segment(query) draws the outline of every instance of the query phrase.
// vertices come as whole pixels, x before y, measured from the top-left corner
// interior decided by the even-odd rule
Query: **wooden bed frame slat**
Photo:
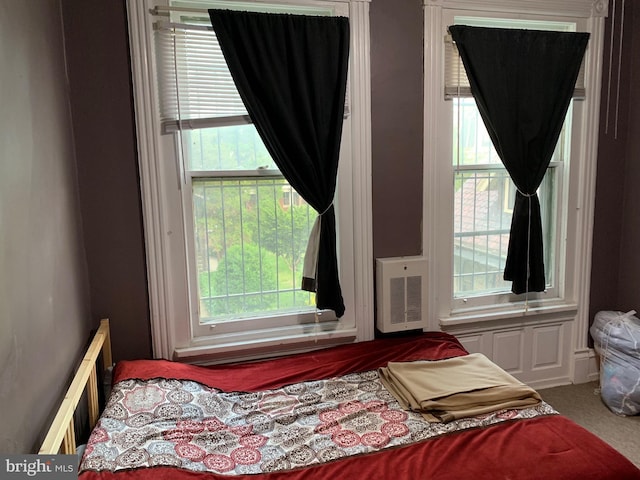
[[[102,365],[105,370],[112,365],[112,360],[109,323],[109,319],[102,319],[92,341],[87,350],[56,415],[38,453],[43,454],[76,454],[74,423],[74,413],[85,389],[87,391],[90,428],[93,428],[97,420],[99,412],[96,366],[99,355],[102,353]]]
[[[96,368],[95,364],[94,364],[89,376],[87,393],[88,397],[89,426],[92,430],[97,421],[99,413],[98,402],[98,398],[97,375]]]

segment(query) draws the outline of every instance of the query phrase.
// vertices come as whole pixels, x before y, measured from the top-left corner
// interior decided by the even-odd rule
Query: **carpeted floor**
[[[597,389],[599,383],[594,382],[584,384],[564,386],[538,390],[544,400],[562,414],[598,436],[628,458],[640,469],[640,416],[626,417],[616,415],[609,410],[603,402]]]

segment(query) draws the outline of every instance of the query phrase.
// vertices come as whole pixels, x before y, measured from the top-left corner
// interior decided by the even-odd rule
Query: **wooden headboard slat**
[[[64,435],[63,442],[61,450],[63,454],[75,454],[76,452],[75,431],[73,418],[72,418]]]
[[[43,454],[58,454],[62,446],[64,454],[75,454],[74,413],[85,390],[88,386],[88,395],[90,422],[97,422],[97,413],[99,409],[96,373],[96,362],[102,351],[103,365],[105,369],[111,366],[112,362],[109,323],[109,319],[102,319],[99,327],[92,341],[87,350],[56,415],[38,453]]]
[[[98,419],[99,413],[98,400],[97,391],[98,393],[97,380],[97,376],[96,365],[94,364],[89,377],[87,393],[88,397],[89,412],[89,425],[90,429],[93,429]]]

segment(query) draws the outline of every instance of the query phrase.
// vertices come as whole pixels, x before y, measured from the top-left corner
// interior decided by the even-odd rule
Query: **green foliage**
[[[243,245],[235,245],[227,249],[226,254],[221,260],[214,277],[214,291],[220,294],[254,293],[266,290],[274,290],[277,286],[277,259],[275,254],[254,244],[248,243]]]
[[[286,260],[289,268],[293,272],[297,272],[300,268],[306,249],[311,226],[317,214],[313,209],[309,208],[306,204],[298,205],[294,202],[288,202],[293,204],[287,208],[283,208],[284,200],[282,192],[277,196],[273,194],[273,187],[258,187],[258,216],[256,224],[260,227],[253,232],[252,240],[263,247],[268,249]]]
[[[225,296],[228,300],[215,304],[211,304],[212,308],[208,315],[236,314],[266,310],[272,310],[277,302],[277,298],[272,294],[260,292],[275,291],[278,283],[277,272],[277,258],[274,254],[251,243],[236,245],[227,249],[226,253],[220,261],[217,269],[209,274],[201,275],[200,280],[201,298],[216,296]]]

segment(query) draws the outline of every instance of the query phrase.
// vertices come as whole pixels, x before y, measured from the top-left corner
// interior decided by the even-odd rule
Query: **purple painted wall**
[[[609,10],[610,14],[606,21],[602,86],[602,94],[595,206],[590,304],[590,319],[600,310],[621,310],[640,309],[640,252],[637,247],[640,241],[640,198],[636,186],[640,181],[640,116],[640,58],[637,53],[640,46],[640,6],[635,2],[624,2],[624,26],[622,22],[622,0],[611,0]],[[617,62],[621,55],[622,62]],[[613,43],[611,34],[613,26]]]
[[[109,317],[112,331],[114,360],[151,357],[149,313],[143,231],[130,72],[129,52],[125,5],[123,1],[62,0],[64,27],[72,113],[85,244],[88,264],[92,314],[94,318]]]
[[[423,9],[421,0],[374,0],[370,8],[371,50],[372,130],[372,174],[373,244],[374,258],[422,254],[422,248],[423,98]]]
[[[615,309],[626,310],[634,309],[640,311],[640,251],[638,247],[640,243],[640,191],[638,187],[640,183],[640,42],[640,3],[627,1],[624,44],[629,71],[628,75],[629,93],[628,97],[621,100],[628,106],[627,129],[627,136],[624,175],[624,195],[622,204],[617,206],[619,210],[622,205],[622,226],[620,246],[619,277],[619,292]]]

